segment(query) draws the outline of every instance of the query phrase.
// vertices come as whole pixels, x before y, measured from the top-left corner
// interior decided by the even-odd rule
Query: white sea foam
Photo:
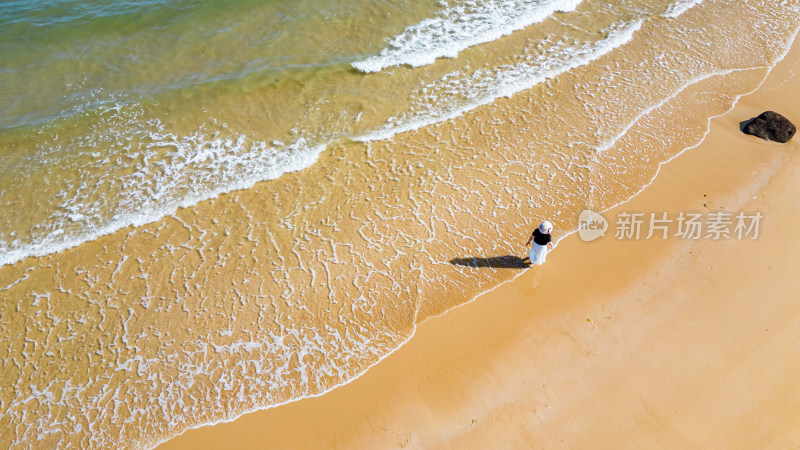
[[[262,142],[250,140],[244,136],[220,137],[198,131],[189,136],[179,137],[165,131],[160,123],[156,123],[157,130],[150,131],[138,153],[98,161],[95,166],[82,168],[85,173],[109,175],[114,179],[92,179],[59,194],[62,199],[45,224],[38,225],[32,236],[25,240],[13,237],[7,241],[0,241],[0,266],[14,263],[30,256],[42,256],[63,251],[129,226],[141,226],[175,213],[180,207],[188,207],[228,192],[249,188],[259,181],[276,179],[285,173],[302,170],[314,164],[326,145],[310,143],[301,137],[292,144],[278,147]],[[95,201],[89,197],[102,184],[117,186],[116,191]],[[126,165],[137,158],[141,160],[130,173],[120,175],[111,168]],[[112,203],[114,214],[110,217],[102,215],[100,211],[108,208]],[[132,136],[122,133],[117,139],[128,142]],[[165,148],[170,149],[165,156],[158,154]]]
[[[675,18],[679,16],[688,10],[700,4],[704,0],[678,0],[676,3],[670,4],[662,15],[664,17],[671,18]]]
[[[484,1],[468,0],[443,10],[437,16],[408,27],[391,41],[379,54],[352,64],[357,69],[364,72],[378,72],[387,67],[407,64],[416,67],[433,63],[438,57],[456,57],[459,52],[469,47],[495,40],[512,32],[542,21],[556,12],[567,12],[574,11],[582,0],[509,0]]]
[[[520,63],[491,70],[480,70],[465,78],[459,71],[445,75],[435,85],[422,90],[438,93],[434,96],[422,95],[412,113],[390,119],[387,125],[376,131],[359,137],[360,142],[387,139],[398,133],[409,131],[428,125],[449,120],[502,97],[509,97],[516,93],[529,89],[546,80],[557,76],[575,68],[588,64],[629,42],[642,25],[641,21],[616,24],[608,29],[606,37],[602,40],[577,46],[572,46],[562,43],[547,52]],[[457,97],[463,100],[450,109],[441,109],[442,104],[452,105]],[[448,98],[442,98],[443,92]]]

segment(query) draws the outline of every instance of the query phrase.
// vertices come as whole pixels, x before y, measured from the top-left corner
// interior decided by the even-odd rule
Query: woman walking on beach
[[[545,221],[540,224],[538,228],[534,230],[529,239],[525,245],[530,245],[533,241],[528,257],[522,259],[523,262],[529,260],[531,264],[542,265],[545,261],[547,252],[549,248],[552,248],[551,237],[551,233],[553,229],[553,225],[549,221]]]

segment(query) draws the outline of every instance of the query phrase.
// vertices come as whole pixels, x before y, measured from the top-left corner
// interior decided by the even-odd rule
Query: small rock
[[[773,111],[766,111],[761,114],[743,127],[742,131],[746,134],[754,135],[763,139],[784,143],[788,142],[792,138],[796,131],[796,127],[785,117]]]

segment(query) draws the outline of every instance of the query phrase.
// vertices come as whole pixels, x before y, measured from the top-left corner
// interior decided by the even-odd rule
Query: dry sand
[[[358,379],[325,395],[242,416],[234,422],[188,431],[160,448],[245,448],[404,447],[498,448],[507,447],[685,447],[790,448],[800,443],[800,291],[798,252],[800,248],[800,137],[785,145],[767,142],[739,133],[739,122],[771,108],[800,123],[800,109],[796,96],[800,89],[800,48],[797,44],[756,93],[743,97],[729,114],[713,120],[705,141],[664,166],[654,183],[629,202],[603,215],[612,220],[620,211],[667,212],[674,218],[679,211],[760,211],[763,215],[758,240],[680,240],[616,240],[611,229],[606,237],[587,244],[573,234],[562,241],[545,266],[531,270],[469,304],[421,324],[412,340]],[[527,236],[520,236],[521,254]]]

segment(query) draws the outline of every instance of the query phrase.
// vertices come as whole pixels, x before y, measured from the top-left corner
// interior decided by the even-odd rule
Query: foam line
[[[427,65],[442,57],[456,57],[460,51],[470,47],[495,40],[512,32],[542,21],[557,12],[570,12],[575,10],[582,0],[504,0],[491,2],[469,0],[439,12],[437,16],[407,27],[404,31],[390,41],[388,46],[376,55],[351,65],[364,73],[378,72],[389,66],[409,65],[415,67]]]
[[[104,223],[92,223],[87,218],[80,232],[75,234],[65,233],[61,225],[73,219],[74,214],[50,217],[54,222],[47,233],[28,243],[13,241],[6,243],[0,242],[0,267],[17,262],[28,257],[39,257],[67,250],[129,226],[138,227],[175,214],[179,208],[185,208],[229,192],[251,188],[257,182],[276,179],[286,173],[303,170],[314,164],[325,149],[325,144],[313,145],[301,139],[292,144],[280,149],[262,142],[248,142],[242,137],[236,139],[208,138],[195,135],[185,139],[178,139],[173,136],[161,136],[155,133],[151,136],[158,145],[167,145],[175,148],[173,164],[165,166],[165,177],[152,181],[153,188],[137,191],[142,195],[120,200],[117,214]],[[173,191],[180,190],[180,177],[199,174],[204,172],[224,176],[228,179],[206,190],[192,190],[190,194],[171,198]],[[61,205],[66,211],[81,199],[72,197]],[[134,173],[127,181],[135,186],[139,173]],[[213,167],[209,168],[206,161],[213,161]],[[150,167],[139,167],[146,172]],[[85,210],[92,205],[81,205]],[[219,174],[228,170],[233,172]],[[88,215],[81,214],[81,219]]]
[[[669,5],[665,11],[661,16],[668,18],[676,18],[688,10],[702,3],[703,0],[679,0],[674,3]]]
[[[397,134],[452,119],[481,106],[488,104],[501,97],[508,97],[576,68],[590,63],[631,41],[636,31],[641,28],[643,20],[633,22],[617,24],[607,29],[607,37],[599,41],[581,46],[566,49],[557,55],[547,55],[531,62],[526,61],[510,67],[503,67],[501,73],[491,73],[487,71],[476,72],[464,85],[470,87],[481,84],[488,84],[488,88],[481,93],[473,96],[465,103],[449,110],[426,112],[406,120],[390,120],[390,124],[374,132],[363,135],[354,139],[365,142],[388,139]],[[452,73],[444,76],[441,80],[446,80],[458,74]]]

